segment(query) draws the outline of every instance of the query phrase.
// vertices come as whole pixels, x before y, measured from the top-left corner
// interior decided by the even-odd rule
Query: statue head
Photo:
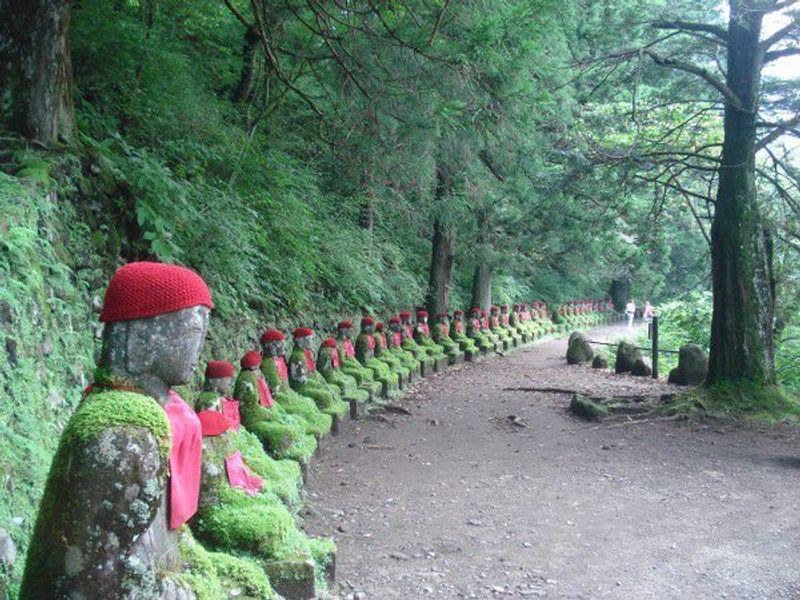
[[[399,316],[394,316],[389,319],[389,326],[392,332],[400,332],[402,329],[402,324],[401,320]]]
[[[384,324],[383,322],[379,322],[375,324],[375,330],[378,334],[382,334],[384,330]]]
[[[482,316],[483,311],[479,308],[478,307],[474,307],[471,311],[471,315],[473,319],[480,319]]]
[[[271,358],[285,355],[285,335],[276,329],[269,329],[264,332],[260,339],[260,343],[263,355]]]
[[[240,365],[243,370],[251,371],[255,371],[259,370],[262,363],[262,358],[260,352],[255,350],[253,350],[245,353],[240,361]]]
[[[501,305],[500,310],[501,314],[508,314],[509,310],[509,308],[507,304],[503,304],[505,305]]]
[[[417,319],[418,323],[420,323],[427,324],[428,320],[428,315],[427,311],[423,310],[418,310],[417,313]]]
[[[402,324],[408,325],[412,323],[411,322],[412,317],[411,312],[407,311],[401,311],[398,316],[401,320]]]
[[[293,334],[294,342],[295,346],[304,350],[311,350],[315,335],[314,331],[309,328],[303,327],[298,327]]]
[[[232,389],[234,374],[234,368],[231,363],[223,361],[209,361],[206,366],[204,386],[204,391],[213,392],[220,396],[228,396]],[[220,410],[222,407],[211,407],[215,410]]]
[[[147,262],[135,262],[123,266],[113,275],[106,292],[100,320],[105,323],[103,334],[103,346],[99,366],[112,379],[124,381],[160,399],[165,399],[170,387],[188,383],[198,362],[207,331],[210,311],[213,306],[210,291],[201,277],[189,269],[175,265]]]
[[[375,330],[375,321],[373,317],[369,316],[364,316],[361,320],[361,331],[367,334],[373,334]]]
[[[453,316],[453,320],[456,321],[463,321],[464,315],[464,311],[459,309],[454,311]]]
[[[333,355],[334,352],[338,353],[337,343],[335,338],[327,338],[321,343],[320,348],[320,354],[327,352]],[[332,366],[338,366],[337,364]]]
[[[343,320],[338,323],[337,327],[337,331],[339,336],[345,339],[349,339],[352,337],[353,329],[353,323],[347,320]]]
[[[500,310],[501,309],[497,306],[491,306],[490,311],[492,315],[495,315],[499,314]]]
[[[438,313],[436,316],[436,320],[437,324],[443,325],[447,327],[448,325],[449,327],[449,315],[446,313]]]

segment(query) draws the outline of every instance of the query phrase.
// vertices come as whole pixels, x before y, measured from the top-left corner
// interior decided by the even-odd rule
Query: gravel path
[[[665,384],[565,365],[566,341],[553,340],[501,357],[449,371],[418,384],[402,403],[413,415],[392,415],[345,425],[312,467],[306,525],[310,532],[334,536],[338,545],[339,597],[372,600],[443,598],[607,598],[611,599],[800,598],[800,433],[792,428],[759,429],[656,421],[624,425],[579,422],[566,411],[569,395],[503,390],[524,387],[580,388],[601,394],[632,394],[644,388],[657,392],[675,390]],[[625,328],[607,327],[592,331],[592,339],[620,337]]]

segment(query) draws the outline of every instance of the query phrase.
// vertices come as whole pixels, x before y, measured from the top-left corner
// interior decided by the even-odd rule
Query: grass
[[[739,381],[732,381],[708,387],[702,386],[691,389],[678,395],[674,400],[661,409],[665,414],[673,416],[683,416],[693,419],[716,419],[749,423],[770,424],[787,423],[796,425],[800,424],[800,395],[783,387],[775,385],[765,386]]]

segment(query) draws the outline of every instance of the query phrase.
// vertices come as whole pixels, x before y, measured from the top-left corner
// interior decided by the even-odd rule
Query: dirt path
[[[372,600],[442,598],[622,598],[627,599],[800,598],[800,436],[795,429],[760,430],[657,422],[618,426],[587,424],[566,413],[569,396],[502,390],[515,387],[554,386],[621,394],[652,383],[565,365],[565,341],[549,341],[528,349],[447,372],[417,386],[402,402],[414,415],[387,415],[387,419],[348,424],[314,464],[309,490],[310,510],[306,526],[314,533],[331,535],[337,540],[340,597]],[[621,328],[602,328],[592,333],[593,338],[619,336]],[[509,414],[519,417],[527,427],[507,425]]]

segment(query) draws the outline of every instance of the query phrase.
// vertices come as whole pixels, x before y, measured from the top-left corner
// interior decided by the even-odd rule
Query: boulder
[[[632,371],[637,360],[643,358],[641,351],[634,345],[626,341],[620,341],[617,350],[615,371],[617,374],[631,372]]]
[[[597,369],[608,369],[608,361],[606,357],[598,354],[594,358],[592,362],[592,368]]]
[[[708,357],[703,348],[696,344],[684,344],[679,351],[679,365],[670,372],[668,381],[675,384],[687,386],[692,385],[698,385],[704,382],[708,371]]]
[[[604,416],[608,414],[608,409],[604,406],[594,402],[590,399],[584,396],[577,394],[573,394],[569,408],[572,413],[581,418],[588,421],[599,421]]]
[[[639,356],[635,361],[633,366],[631,370],[632,375],[637,376],[652,376],[652,368],[649,359]]]
[[[566,357],[568,364],[579,364],[591,361],[594,356],[594,352],[591,346],[585,336],[582,332],[575,331],[570,335]]]

